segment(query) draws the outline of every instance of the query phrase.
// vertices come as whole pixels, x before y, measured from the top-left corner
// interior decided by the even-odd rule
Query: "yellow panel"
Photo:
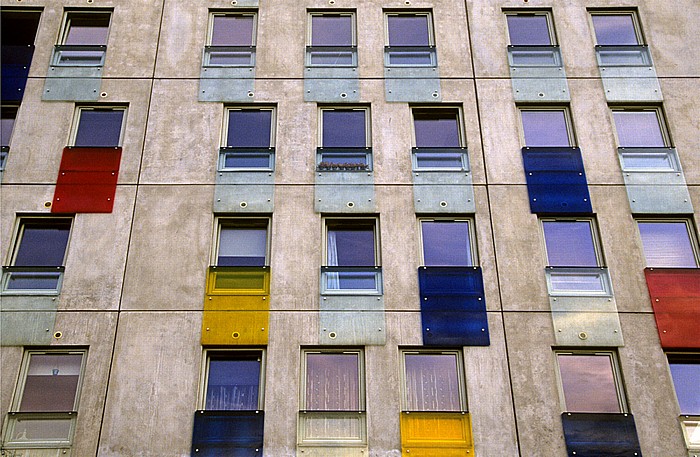
[[[402,453],[409,456],[474,456],[470,416],[468,413],[454,412],[403,412],[400,418],[401,431]]]
[[[267,344],[268,340],[269,311],[203,311],[202,345],[260,345]]]
[[[221,267],[211,266],[207,278],[207,295],[269,295],[270,285],[270,272],[269,267]]]
[[[238,310],[261,311],[269,311],[269,295],[251,295],[253,296],[237,295],[226,296],[222,295],[207,295],[204,301],[204,311],[233,311]]]

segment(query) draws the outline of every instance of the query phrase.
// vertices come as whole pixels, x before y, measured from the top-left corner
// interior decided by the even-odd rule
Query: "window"
[[[381,293],[381,272],[379,267],[378,242],[375,219],[326,219],[326,249],[325,254],[326,262],[323,268],[322,293],[344,292],[358,292]]]
[[[72,443],[75,426],[75,412],[78,408],[81,380],[87,352],[83,350],[67,351],[33,351],[26,351],[21,369],[20,381],[17,387],[8,418],[4,441],[3,449],[65,447]]]
[[[267,235],[269,221],[265,219],[255,219],[240,218],[236,219],[220,219],[216,250],[216,266],[266,266],[268,262],[268,255],[269,249]]]
[[[221,12],[215,12],[210,15],[209,35],[208,44],[205,48],[203,66],[255,66],[256,12],[225,13]]]
[[[691,450],[700,450],[700,392],[698,380],[700,380],[700,355],[694,354],[675,353],[667,355],[672,379],[681,414],[683,417],[681,421],[687,445]]]
[[[525,147],[570,147],[575,144],[570,125],[569,111],[563,108],[547,109],[538,109],[522,108],[520,111],[523,129]]]
[[[203,399],[203,409],[207,410],[226,411],[234,410],[243,411],[262,410],[263,400],[263,384],[262,379],[264,371],[263,352],[259,351],[207,351],[205,381]]]
[[[72,146],[79,147],[116,147],[120,146],[124,128],[124,119],[126,112],[126,108],[122,107],[86,107],[77,107],[74,123],[75,126],[72,134],[71,141]]]
[[[11,137],[14,126],[18,108],[17,106],[7,105],[3,105],[0,109],[1,114],[0,119],[0,170],[4,170]]]
[[[649,220],[641,219],[637,222],[648,267],[675,267],[694,268],[698,266],[697,254],[695,248],[696,244],[692,234],[692,226],[689,220]]]
[[[9,267],[4,267],[3,288],[4,293],[19,293],[28,291],[54,293],[58,291],[63,272],[66,250],[70,233],[71,219],[23,218],[19,223],[15,247],[12,253]]]
[[[651,59],[645,46],[638,20],[636,13],[631,11],[621,11],[619,12],[591,12],[591,18],[597,44],[596,49],[600,65],[629,65],[633,66],[640,65],[651,65]]]
[[[320,108],[320,147],[317,152],[317,166],[319,170],[354,171],[363,171],[370,170],[372,165],[370,142],[370,131],[369,108]]]
[[[271,171],[274,167],[274,128],[274,108],[227,108],[225,116],[223,142],[220,152],[219,171]]]
[[[468,169],[468,165],[462,131],[462,124],[459,110],[450,108],[412,108],[415,145],[413,152],[413,170],[456,170],[460,171]]]
[[[614,352],[570,352],[558,351],[556,356],[559,372],[562,400],[565,412],[598,413],[622,413],[626,411],[621,379],[618,365]]]
[[[437,62],[433,34],[432,18],[430,13],[400,13],[386,13],[387,46],[385,50],[385,66],[436,66]]]
[[[307,51],[307,66],[326,66],[330,67],[345,66],[357,67],[357,56],[355,22],[355,12],[322,13],[318,12],[311,12],[309,18],[309,31]]]
[[[561,60],[558,52],[553,47],[557,45],[549,12],[507,12],[506,16],[510,41],[509,52],[510,50],[511,65],[532,65],[536,66],[547,65],[561,65]]]
[[[464,371],[461,352],[457,351],[423,351],[403,350],[402,355],[402,365],[404,378],[403,389],[403,410],[412,412],[421,411],[443,412],[454,411],[466,411],[466,395],[464,389]]]
[[[612,112],[615,124],[618,140],[619,147],[644,148],[662,148],[667,146],[668,141],[664,123],[659,109],[623,109],[613,108]]]
[[[111,12],[68,12],[65,17],[64,24],[59,45],[57,45],[54,55],[53,65],[74,66],[103,66],[111,16]]]
[[[423,265],[428,266],[475,266],[475,253],[472,247],[474,243],[473,224],[471,220],[438,219],[420,219],[422,243]]]

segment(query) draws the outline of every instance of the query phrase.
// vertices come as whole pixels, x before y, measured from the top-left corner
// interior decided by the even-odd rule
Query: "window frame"
[[[4,170],[6,165],[6,161],[9,153],[11,142],[15,131],[17,116],[18,116],[20,104],[16,103],[3,103],[0,107],[0,119],[5,120],[12,119],[12,127],[6,141],[3,137],[0,142],[0,173]]]
[[[329,354],[333,355],[350,354],[357,354],[358,368],[357,378],[358,382],[358,402],[359,410],[340,410],[343,412],[351,412],[366,413],[366,387],[365,382],[366,378],[365,361],[365,351],[361,348],[346,348],[342,347],[336,348],[315,347],[313,348],[301,348],[301,367],[300,394],[299,403],[301,412],[334,412],[339,410],[327,410],[306,409],[307,401],[308,371],[308,354]]]
[[[316,165],[317,171],[359,171],[364,172],[373,170],[372,136],[371,111],[369,106],[355,105],[344,106],[342,105],[318,105],[317,138],[318,145],[316,157]],[[364,147],[344,146],[324,146],[324,112],[336,112],[353,111],[364,112],[365,136]],[[335,169],[322,165],[327,162],[323,158],[327,154],[334,154],[333,149],[344,150],[348,152],[339,152],[337,153],[355,155],[358,157],[364,156],[365,164],[359,164],[355,167],[348,167],[345,169],[339,166]]]
[[[578,350],[564,349],[554,349],[554,354],[558,392],[562,409],[562,413],[576,413],[581,411],[568,410],[567,407],[561,369],[559,362],[559,355],[566,355],[595,356],[605,356],[609,358],[612,372],[614,385],[617,396],[619,412],[621,414],[625,414],[629,413],[629,407],[626,394],[618,355],[616,351],[603,349],[582,349]],[[593,412],[593,414],[604,414],[601,412]]]
[[[214,239],[212,245],[212,250],[211,265],[220,268],[232,267],[235,268],[247,267],[260,268],[269,267],[270,263],[271,245],[271,218],[263,216],[246,216],[242,217],[230,216],[217,216],[215,219],[215,226]],[[218,265],[218,261],[220,248],[221,231],[223,227],[240,228],[261,228],[264,226],[266,233],[266,243],[264,265],[260,266],[232,265],[233,266]]]
[[[230,360],[236,360],[236,355],[240,358],[247,356],[258,356],[260,363],[260,369],[258,391],[258,408],[254,410],[227,410],[230,411],[264,411],[265,400],[264,396],[265,392],[266,370],[266,348],[204,348],[202,356],[200,379],[200,388],[198,394],[198,406],[199,410],[208,411],[220,411],[222,410],[207,409],[206,407],[210,368],[211,357],[230,357]]]
[[[506,34],[509,46],[544,46],[559,47],[555,27],[551,10],[545,9],[504,9],[503,12],[506,17],[505,25],[506,27]],[[531,44],[515,45],[511,43],[510,28],[508,21],[508,16],[544,16],[546,20],[548,34],[550,41],[550,45],[535,45]]]
[[[412,163],[412,171],[417,172],[433,171],[460,172],[470,170],[467,154],[466,136],[464,126],[464,118],[461,106],[420,105],[410,106],[411,118]],[[425,147],[417,147],[416,124],[416,112],[429,114],[436,113],[450,113],[454,114],[457,127],[458,142],[459,146],[455,148],[447,147],[446,148],[433,146]],[[433,149],[438,152],[442,149],[461,149],[460,153],[461,167],[421,167],[418,154],[430,154]]]
[[[102,105],[93,104],[89,105],[77,105],[75,108],[68,143],[70,147],[103,148],[117,148],[122,146],[126,130],[126,123],[128,112],[128,106],[118,105]],[[84,111],[123,111],[118,144],[107,146],[79,146],[75,145],[80,125],[81,116]]]
[[[610,107],[610,114],[616,142],[619,148],[627,149],[668,148],[673,147],[666,119],[662,107],[658,106],[639,106],[615,105]],[[663,140],[663,146],[622,146],[620,143],[620,137],[615,119],[615,112],[626,112],[630,113],[641,112],[655,112],[660,133]]]
[[[421,264],[423,266],[436,266],[459,267],[475,267],[479,266],[479,260],[476,238],[475,219],[472,217],[432,217],[424,216],[418,218],[419,243]],[[471,265],[427,265],[425,261],[425,248],[423,230],[423,222],[433,222],[454,223],[463,222],[467,223],[468,232],[469,254]]]
[[[635,219],[637,230],[645,259],[646,266],[650,268],[696,268],[700,267],[700,249],[693,222],[690,218],[658,218],[640,217]],[[655,265],[648,265],[647,255],[644,249],[644,244],[639,225],[641,223],[645,223],[649,224],[658,223],[681,223],[685,225],[692,256],[695,262],[695,267],[667,267]]]
[[[573,121],[570,110],[568,106],[553,106],[545,105],[541,106],[533,105],[518,105],[517,108],[520,121],[520,137],[523,147],[532,148],[577,148],[577,139],[575,133]],[[552,112],[563,112],[566,131],[569,143],[568,146],[531,146],[526,143],[526,130],[522,115],[523,111]]]
[[[357,33],[357,21],[355,9],[341,9],[339,10],[307,10],[306,44],[305,63],[305,67],[335,67],[356,68],[358,64]],[[349,16],[351,23],[351,44],[347,46],[337,46],[313,45],[313,16],[328,16],[332,17],[337,16],[342,17]],[[351,56],[351,64],[316,64],[312,63],[312,47],[326,47],[337,48],[345,47],[350,48]]]
[[[460,407],[460,411],[448,411],[451,412],[457,412],[466,413],[469,411],[468,406],[468,399],[466,385],[466,374],[463,353],[460,349],[426,349],[422,348],[399,348],[399,354],[400,358],[401,408],[401,412],[415,412],[438,413],[446,411],[430,410],[408,410],[408,400],[406,367],[405,360],[407,355],[454,355],[457,365],[457,374],[459,399]]]
[[[258,10],[254,9],[226,10],[210,9],[208,13],[208,19],[207,32],[202,63],[202,67],[254,67],[256,64],[256,54],[258,27]],[[214,18],[217,16],[235,16],[244,17],[248,16],[253,18],[252,22],[251,43],[249,46],[241,45],[234,45],[230,46],[226,45],[212,45],[213,34],[214,30]],[[249,48],[250,58],[248,63],[211,63],[211,50],[217,48]]]
[[[691,451],[700,451],[700,442],[691,442],[691,428],[700,427],[700,411],[696,414],[690,413],[686,413],[681,410],[681,403],[679,400],[676,382],[671,371],[671,365],[674,363],[690,363],[698,366],[700,370],[700,353],[694,352],[674,352],[666,352],[669,376],[673,387],[674,396],[676,399],[676,403],[679,407],[680,415],[679,419],[687,448]]]
[[[275,170],[275,152],[276,130],[276,106],[264,105],[233,105],[224,107],[224,111],[220,142],[219,155],[217,163],[217,171],[233,171],[252,172],[256,171],[271,172]],[[270,111],[270,136],[267,148],[249,147],[228,147],[230,115],[232,111]],[[268,167],[226,167],[225,163],[227,154],[235,154],[235,149],[244,149],[252,151],[259,150],[259,155],[268,154]],[[261,152],[264,148],[266,152]]]
[[[106,50],[108,45],[114,11],[111,9],[102,9],[76,10],[70,9],[63,12],[62,24],[57,38],[57,42],[52,60],[51,65],[56,66],[61,66],[100,67],[104,65]],[[66,44],[71,28],[71,21],[76,17],[89,17],[94,16],[105,15],[109,15],[105,44],[78,44],[76,45]],[[102,52],[99,62],[93,61],[78,61],[64,62],[61,57],[62,47],[66,46],[87,48],[76,50],[79,52]]]
[[[400,9],[398,10],[388,9],[384,11],[384,28],[385,56],[384,67],[406,67],[410,68],[415,67],[433,68],[438,66],[437,57],[435,28],[432,10],[408,10]],[[389,38],[389,16],[415,16],[413,17],[424,16],[427,18],[427,26],[428,42],[426,45],[414,46],[391,45]],[[411,48],[428,48],[430,61],[429,63],[391,63],[391,47],[398,48],[404,47]]]
[[[600,238],[600,234],[597,225],[596,219],[593,217],[567,217],[545,216],[539,218],[540,230],[542,234],[543,246],[545,256],[544,258],[547,266],[558,267],[554,265],[549,265],[549,260],[546,242],[546,236],[544,230],[544,222],[587,222],[589,225],[594,250],[596,257],[596,261],[597,265],[591,266],[589,268],[600,268],[606,266],[605,258],[602,249]],[[567,267],[563,265],[560,267]]]

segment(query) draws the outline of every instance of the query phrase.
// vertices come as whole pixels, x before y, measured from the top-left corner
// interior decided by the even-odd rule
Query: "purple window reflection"
[[[272,110],[229,110],[228,133],[226,147],[235,147],[270,148],[271,132]]]
[[[350,354],[308,353],[306,361],[306,402],[305,406],[306,410],[327,411],[360,411],[359,366],[359,354]]]
[[[680,361],[669,360],[670,369],[680,409],[682,415],[700,415],[700,363],[696,360],[678,360]]]
[[[120,144],[123,116],[125,111],[119,110],[81,109],[78,128],[74,145],[85,147],[115,147]]]
[[[687,226],[685,222],[639,222],[638,224],[647,264],[650,267],[680,267],[693,268],[697,266],[697,262],[694,253]]]
[[[70,221],[52,222],[24,222],[22,226],[22,235],[13,265],[16,266],[62,266],[64,260],[70,229]]]
[[[664,147],[665,143],[658,114],[656,111],[613,111],[613,115],[620,147]]]
[[[592,20],[598,45],[636,45],[640,44],[636,32],[633,18],[631,14],[615,14],[611,15],[593,14]]]
[[[529,147],[571,147],[565,113],[563,110],[523,110],[521,113],[525,139],[525,145]]]
[[[469,223],[466,221],[424,221],[421,223],[423,242],[424,265],[429,266],[473,266],[469,235]]]
[[[63,44],[68,45],[106,45],[109,28],[110,14],[83,14],[79,15],[68,15],[68,30]]]
[[[441,110],[437,110],[425,111],[415,110],[413,114],[414,118],[414,126],[416,141],[416,147],[420,148],[425,147],[452,147],[456,148],[461,146],[457,113],[453,111]]]
[[[17,113],[17,107],[12,107],[4,106],[1,108],[0,125],[0,146],[9,146],[10,140],[14,126]]]
[[[456,356],[451,354],[405,354],[406,384],[406,406],[408,411],[461,411],[458,369]]]
[[[621,412],[620,404],[618,396],[611,357],[607,355],[593,355],[559,354],[558,359],[565,402],[565,408],[567,412],[612,413],[617,413]]]
[[[507,15],[507,21],[511,45],[552,45],[551,41],[547,19],[545,15]]]
[[[253,42],[254,16],[250,15],[214,15],[213,22],[211,42],[211,46],[251,46]]]
[[[311,17],[312,27],[311,46],[352,46],[352,18],[347,15],[314,15]]]
[[[428,15],[390,15],[387,17],[388,23],[389,46],[430,46],[428,19]]]
[[[19,411],[24,412],[69,412],[75,410],[75,402],[82,362],[82,354],[35,354],[31,356]]]
[[[543,224],[544,235],[549,266],[576,267],[593,267],[598,266],[598,264],[590,222],[580,221],[545,221]]]
[[[375,254],[375,243],[373,227],[359,227],[355,228],[328,228],[327,264],[330,266],[346,266],[350,267],[367,266],[375,266],[376,257]]]
[[[366,134],[366,129],[365,110],[322,110],[323,121],[322,142],[322,147],[366,147],[367,143]]]
[[[205,410],[257,410],[259,406],[258,396],[259,390],[261,363],[257,355],[239,356],[231,357],[222,355],[210,358],[207,386]]]

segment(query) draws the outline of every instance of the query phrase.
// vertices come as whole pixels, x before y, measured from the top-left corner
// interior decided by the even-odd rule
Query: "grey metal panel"
[[[2,295],[0,298],[0,311],[57,311],[58,296],[56,295]]]
[[[308,67],[305,69],[304,92],[304,101],[309,102],[360,102],[360,96],[359,81],[357,69],[353,67],[339,67],[335,68],[325,67]]]
[[[516,103],[517,102],[558,101],[570,101],[570,95],[564,68],[560,67],[549,66],[535,67],[511,66],[510,69],[513,92]]]
[[[608,102],[660,101],[662,101],[663,97],[657,75],[653,66],[638,67],[636,66],[600,66],[600,72],[606,98]]]
[[[332,171],[328,172],[317,172],[315,186],[315,212],[359,213],[376,212],[374,193],[374,177],[373,172],[353,172]]]
[[[214,198],[213,211],[217,213],[223,212],[244,213],[271,213],[274,209],[274,176],[272,172],[217,172],[216,184],[214,192]]]
[[[386,341],[386,333],[384,307],[384,299],[380,296],[321,296],[319,319],[320,317],[319,340],[320,344],[335,345],[383,345]]]
[[[234,7],[245,7],[243,8],[252,7],[258,7],[259,5],[259,1],[257,0],[232,0],[230,4]]]
[[[550,303],[556,344],[566,346],[623,346],[624,344],[619,318],[615,301],[613,297],[550,297]]]
[[[99,99],[101,84],[102,67],[72,67],[50,66],[49,69],[42,94],[42,100],[69,101],[95,101]]]
[[[441,96],[439,74],[437,67],[429,67],[425,68],[417,67],[385,67],[385,97],[387,102],[437,102],[441,101]]]
[[[420,213],[475,213],[474,193],[471,172],[467,171],[452,172],[446,171],[434,172],[413,172],[414,187],[413,187],[415,212]]]
[[[200,74],[199,101],[224,102],[245,102],[254,100],[254,89],[255,67],[203,67]]]
[[[321,295],[319,307],[320,311],[384,311],[384,297],[376,295]]]
[[[4,310],[0,312],[0,346],[43,345],[49,344],[52,340],[56,314],[56,310],[38,311],[6,311]]]

